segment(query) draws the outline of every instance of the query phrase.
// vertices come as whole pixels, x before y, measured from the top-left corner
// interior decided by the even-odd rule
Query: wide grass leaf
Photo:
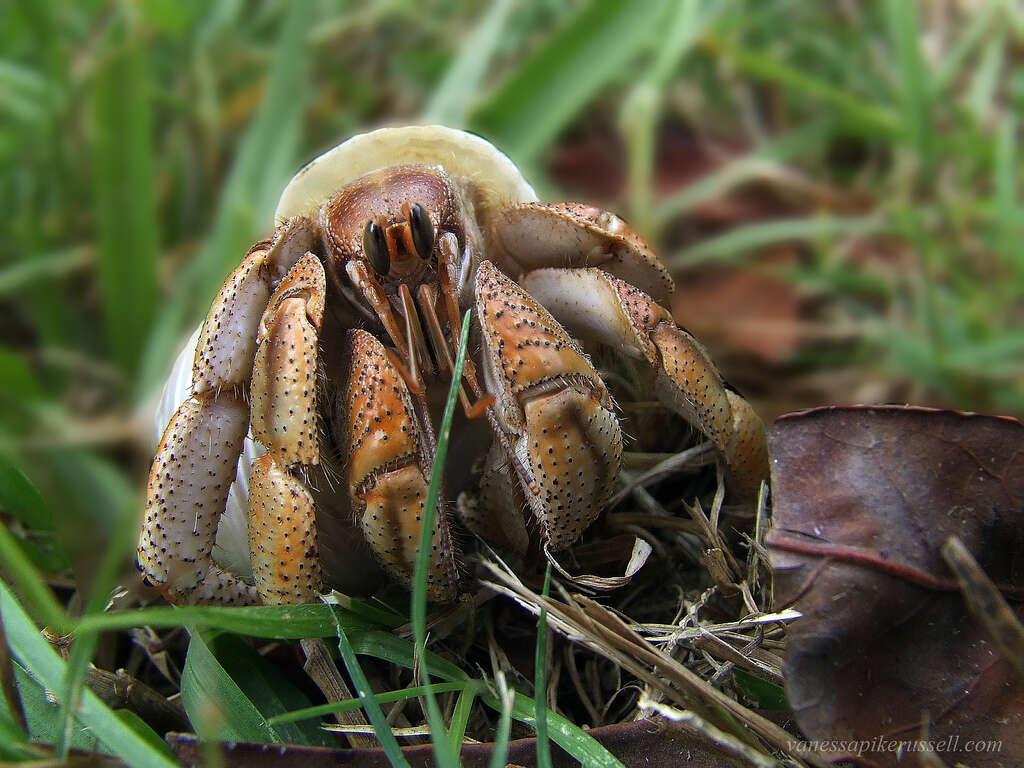
[[[85,617],[78,623],[82,631],[104,631],[123,630],[136,627],[169,628],[186,625],[232,632],[245,636],[278,639],[298,639],[335,637],[339,622],[348,632],[362,633],[376,629],[373,624],[346,611],[319,604],[286,606],[254,606],[236,607],[214,606],[159,606],[130,611],[109,612]]]
[[[655,30],[664,21],[668,4],[665,0],[653,0],[640,4],[619,0],[593,0],[576,13],[567,23],[548,38],[471,117],[470,127],[493,142],[517,162],[529,164],[580,111],[583,106],[603,87],[621,75],[626,66],[650,41]]]
[[[3,616],[6,636],[14,656],[37,683],[49,690],[63,690],[65,686],[66,665],[33,624],[18,601],[4,583],[0,580],[0,612]],[[168,768],[179,764],[154,747],[150,739],[140,736],[136,729],[127,725],[92,692],[85,689],[75,715],[77,721],[87,728],[112,752],[118,755],[126,764],[143,768]]]
[[[135,372],[156,308],[156,260],[159,242],[155,202],[150,87],[146,47],[141,39],[132,38],[126,30],[127,22],[122,18],[116,22],[113,34],[116,42],[96,78],[92,96],[94,165],[92,187],[98,238],[99,270],[107,341],[113,358],[126,374]]]
[[[190,721],[202,737],[207,738],[265,743],[280,743],[284,741],[268,723],[256,706],[235,682],[216,657],[200,631],[193,629],[190,633],[190,641],[180,685],[182,702]]]
[[[269,661],[248,644],[235,635],[221,634],[212,639],[208,645],[227,673],[259,711],[262,716],[267,719],[279,714],[311,706],[310,700],[297,688]],[[320,729],[316,722],[272,723],[271,727],[285,743],[315,746],[336,746],[335,739]]]
[[[432,95],[423,113],[424,121],[459,128],[465,124],[467,113],[481,89],[481,84],[490,61],[501,40],[501,34],[512,6],[511,0],[497,0],[485,14],[461,48]]]
[[[308,92],[309,55],[305,42],[311,18],[311,4],[299,3],[288,4],[273,54],[265,98],[241,139],[231,170],[224,184],[212,230],[197,255],[182,272],[153,329],[138,382],[138,395],[143,398],[158,384],[165,374],[187,324],[196,322],[206,310],[219,284],[244,255],[255,238],[272,230],[271,218],[277,199],[287,180],[294,171],[303,110]]]
[[[31,741],[41,744],[52,745],[59,740],[64,724],[64,720],[57,702],[48,696],[46,691],[21,665],[15,664],[15,680]],[[76,724],[71,740],[71,747],[92,751],[97,745],[96,738],[88,732],[86,727]]]

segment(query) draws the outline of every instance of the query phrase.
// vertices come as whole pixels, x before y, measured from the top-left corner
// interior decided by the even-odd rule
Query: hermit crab
[[[665,305],[674,285],[667,271],[640,237],[616,215],[583,205],[541,203],[509,159],[478,136],[438,126],[384,128],[349,139],[305,166],[286,187],[278,205],[273,236],[254,244],[222,286],[205,321],[177,362],[163,396],[160,441],[151,470],[137,561],[144,580],[173,602],[294,603],[313,601],[325,586],[322,561],[372,557],[394,579],[411,582],[434,451],[438,402],[449,390],[463,313],[470,311],[472,329],[459,391],[463,416],[453,438],[471,446],[470,457],[447,475],[432,537],[427,594],[432,601],[452,601],[465,585],[460,550],[471,532],[507,551],[556,553],[573,545],[605,507],[618,482],[624,438],[613,390],[592,362],[591,349],[609,349],[645,368],[657,398],[707,436],[718,451],[730,498],[754,499],[768,468],[763,425],[745,400],[726,386],[701,344],[675,323]],[[215,546],[231,528],[247,532],[251,563],[234,563]],[[375,566],[357,566],[372,581]]]

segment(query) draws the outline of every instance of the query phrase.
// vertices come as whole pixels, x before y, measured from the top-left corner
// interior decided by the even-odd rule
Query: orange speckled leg
[[[249,494],[249,540],[255,585],[264,604],[288,604],[314,601],[321,587],[321,573],[317,549],[314,501],[300,477],[303,466],[319,463],[316,399],[317,337],[324,309],[325,277],[322,265],[311,252],[300,258],[277,287],[260,321],[251,391],[251,422],[253,434],[269,451],[254,463]]]
[[[539,269],[527,274],[522,281],[524,287],[574,333],[585,339],[610,345],[628,355],[647,361],[656,372],[657,394],[663,402],[708,436],[725,460],[727,486],[734,501],[747,501],[755,498],[762,479],[768,476],[768,462],[764,425],[744,399],[727,389],[720,374],[701,344],[687,332],[675,325],[670,313],[638,288],[597,268],[577,269]]]
[[[483,372],[488,391],[496,397],[495,410],[517,456],[530,471],[537,491],[524,486],[524,495],[545,536],[545,547],[554,552],[570,546],[599,514],[611,494],[620,468],[622,436],[606,387],[582,350],[543,306],[486,260],[478,269],[476,287],[476,310],[483,336]]]
[[[368,332],[356,330],[350,333],[351,369],[342,398],[342,412],[345,419],[344,433],[347,450],[348,486],[354,512],[370,546],[381,563],[403,583],[410,585],[414,571],[432,457],[425,456],[425,446],[407,385],[390,361],[382,344]],[[435,601],[452,600],[458,592],[458,567],[443,502],[436,512],[427,588],[428,598]]]

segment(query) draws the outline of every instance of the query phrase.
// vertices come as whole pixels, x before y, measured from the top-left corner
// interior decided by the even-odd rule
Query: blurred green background
[[[1024,413],[1024,215],[1020,142],[1024,94],[1024,13],[1019,2],[971,0],[857,2],[604,0],[306,2],[9,0],[0,4],[0,207],[5,213],[0,249],[0,458],[0,514],[46,571],[60,572],[61,561],[45,561],[47,532],[56,530],[82,575],[111,536],[129,551],[151,449],[152,404],[175,355],[222,280],[254,239],[267,234],[279,191],[300,165],[352,133],[391,122],[435,121],[476,131],[510,154],[545,198],[590,200],[617,210],[647,236],[678,277],[677,317],[707,341],[729,376],[770,416],[793,408],[868,400],[912,402],[1007,414]],[[22,470],[34,480],[48,503],[15,504]]]

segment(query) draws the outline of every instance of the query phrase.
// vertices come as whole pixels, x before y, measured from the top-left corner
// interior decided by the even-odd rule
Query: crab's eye
[[[414,244],[418,255],[424,260],[429,259],[433,251],[434,243],[434,229],[430,218],[421,205],[415,204],[410,211],[409,218]]]
[[[390,270],[390,256],[385,234],[382,228],[372,220],[366,224],[363,235],[363,248],[365,255],[376,272],[385,276]]]

